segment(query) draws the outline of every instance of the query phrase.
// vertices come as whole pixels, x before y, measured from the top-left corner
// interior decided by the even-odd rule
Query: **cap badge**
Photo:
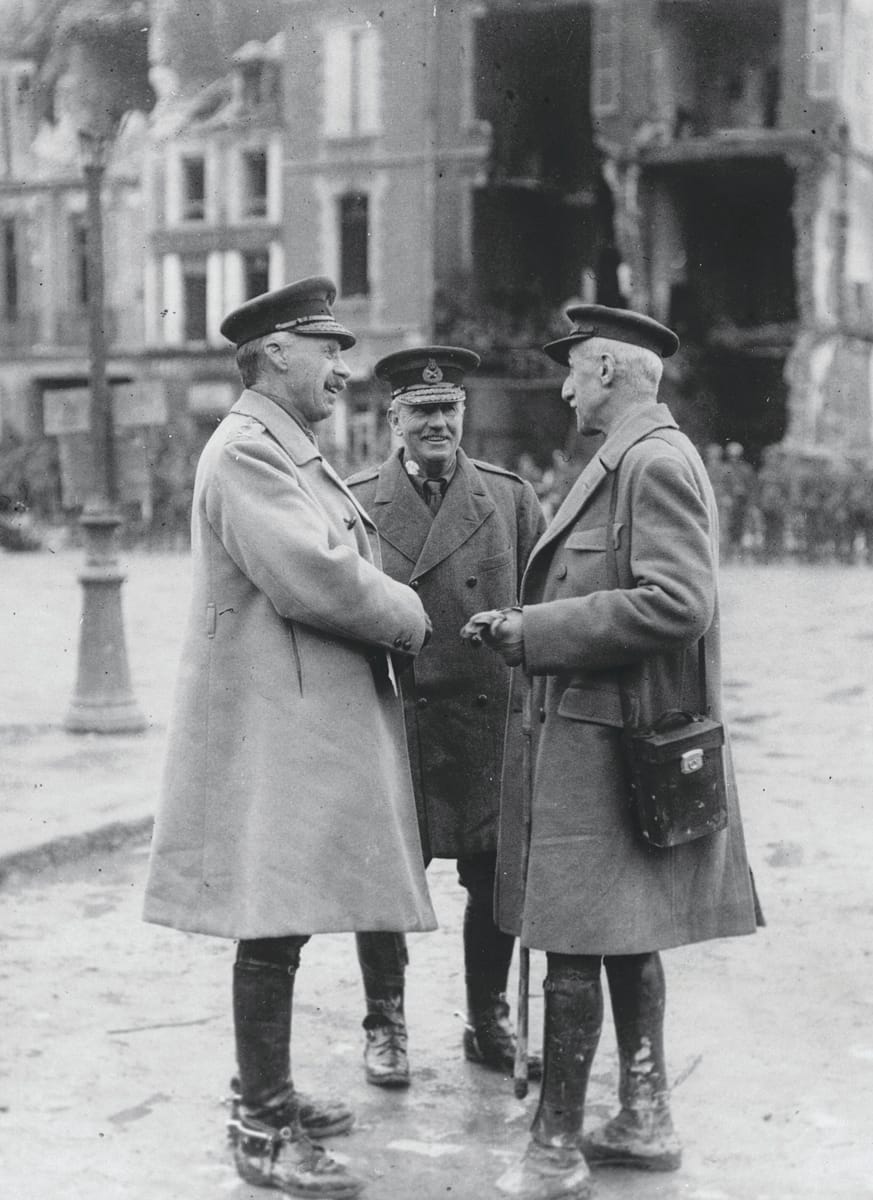
[[[441,382],[444,376],[442,371],[434,358],[430,358],[422,372],[422,381],[429,384],[435,384]]]

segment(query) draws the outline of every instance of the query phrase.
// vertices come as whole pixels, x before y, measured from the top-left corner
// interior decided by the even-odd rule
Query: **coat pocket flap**
[[[558,715],[576,720],[622,728],[624,723],[622,717],[620,696],[617,691],[603,690],[591,688],[569,687],[564,692],[558,706]]]
[[[568,550],[595,551],[605,552],[607,542],[607,525],[595,528],[575,531],[568,536],[565,545]],[[613,544],[617,550],[619,546],[622,524],[618,523],[613,526]]]

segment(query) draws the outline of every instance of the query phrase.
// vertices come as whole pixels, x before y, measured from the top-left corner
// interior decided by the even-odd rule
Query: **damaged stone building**
[[[410,0],[350,4],[295,0],[288,30],[286,180],[286,261],[305,271],[326,270],[339,280],[342,316],[361,334],[363,367],[390,347],[428,337],[462,342],[478,349],[484,359],[467,417],[473,446],[509,461],[525,446],[540,451],[560,438],[554,379],[534,380],[546,370],[536,349],[573,297],[635,306],[677,326],[685,348],[669,368],[663,392],[698,442],[740,440],[754,462],[766,445],[782,441],[794,447],[870,448],[873,243],[871,127],[873,120],[873,7],[868,0],[484,0],[426,5]]]
[[[613,195],[616,248],[626,271],[626,300],[679,328],[686,346],[667,383],[698,440],[739,439],[757,456],[763,446],[782,440],[797,448],[869,449],[871,445],[871,355],[873,332],[873,6],[866,0],[607,0],[593,8],[591,108],[603,173]]]

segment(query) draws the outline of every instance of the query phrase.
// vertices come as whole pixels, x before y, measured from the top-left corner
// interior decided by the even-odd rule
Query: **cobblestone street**
[[[74,682],[79,601],[78,554],[0,555],[0,617],[5,657],[0,693],[0,853],[6,855],[0,928],[0,1021],[0,1193],[9,1200],[213,1200],[249,1200],[257,1194],[237,1180],[224,1144],[222,1098],[233,1068],[229,944],[143,925],[139,918],[147,844],[145,825],[153,808],[187,590],[187,559],[181,555],[132,555],[124,609],[134,690],[152,725],[140,738],[69,735],[61,727]],[[681,1172],[663,1177],[602,1170],[596,1176],[599,1200],[858,1200],[873,1195],[873,898],[869,877],[873,846],[873,569],[786,566],[725,568],[722,580],[726,698],[750,853],[769,925],[755,937],[700,945],[665,954],[668,983],[668,1046],[676,1122],[686,1150]],[[362,1070],[362,994],[351,936],[319,936],[305,948],[295,1007],[294,1076],[306,1090],[347,1097],[358,1112],[355,1132],[331,1144],[368,1178],[370,1200],[488,1197],[504,1165],[523,1148],[536,1097],[515,1101],[510,1083],[463,1062],[460,1052],[463,994],[460,930],[463,897],[450,862],[436,862],[428,872],[441,929],[412,938],[408,1010],[414,1080],[409,1093],[393,1094],[366,1087]],[[589,1098],[589,1122],[613,1106],[617,1066],[608,1019]],[[532,956],[532,1042],[539,1043],[543,957]],[[107,853],[100,832],[112,827],[119,849]]]

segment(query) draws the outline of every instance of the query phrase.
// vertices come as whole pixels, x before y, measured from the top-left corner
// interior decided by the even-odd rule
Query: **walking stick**
[[[517,1035],[514,1068],[514,1093],[517,1099],[522,1100],[528,1095],[529,986],[530,950],[519,942],[517,1021]],[[525,863],[527,858],[529,840],[531,793],[531,705],[530,680],[524,678],[525,692],[523,702],[522,731],[522,748],[523,758],[522,781],[523,790],[522,839]],[[514,672],[515,682],[519,675]]]
[[[529,948],[519,945],[518,988],[516,1047],[514,1067],[514,1093],[517,1099],[521,1100],[525,1098],[528,1092],[528,1034],[529,1030],[528,1011],[529,989]]]

